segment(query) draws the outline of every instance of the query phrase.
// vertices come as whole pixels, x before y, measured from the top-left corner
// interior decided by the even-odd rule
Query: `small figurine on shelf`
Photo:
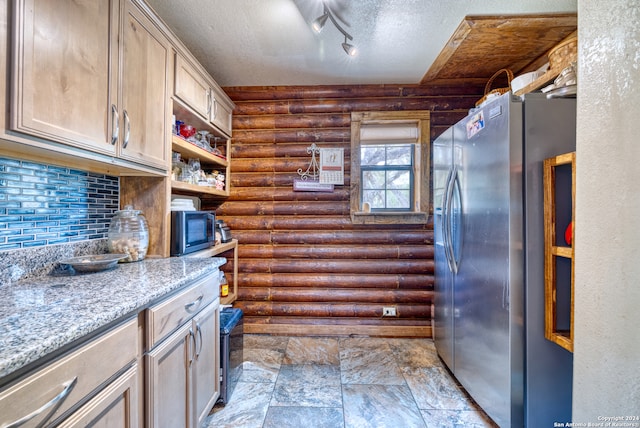
[[[224,184],[225,176],[218,171],[217,170],[213,170],[211,174],[209,174],[208,179],[209,185],[216,188],[216,190],[224,190]]]
[[[225,180],[225,176],[223,174],[219,174],[217,175],[216,184],[216,189],[219,190],[224,190],[225,185],[224,180]]]

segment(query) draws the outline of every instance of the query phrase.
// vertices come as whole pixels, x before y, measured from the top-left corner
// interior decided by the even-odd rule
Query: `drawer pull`
[[[71,380],[63,384],[64,387],[62,391],[51,400],[31,413],[5,426],[5,428],[15,428],[19,427],[47,410],[51,408],[50,413],[46,419],[42,422],[46,422],[46,421],[64,401],[73,389],[77,382],[77,376]]]
[[[185,309],[188,311],[193,311],[193,309],[198,307],[202,301],[203,297],[202,293],[197,299],[192,302],[185,305]]]

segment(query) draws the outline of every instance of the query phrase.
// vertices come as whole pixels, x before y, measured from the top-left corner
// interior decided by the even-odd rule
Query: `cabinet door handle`
[[[123,144],[122,148],[126,148],[129,142],[131,126],[130,127],[130,122],[128,114],[126,110],[123,110],[124,121],[125,125],[125,135]]]
[[[196,343],[196,353],[195,357],[196,361],[198,359],[203,347],[203,338],[202,331],[201,327],[199,323],[196,323],[196,330],[198,334],[200,341],[200,346],[198,350],[197,345],[197,340]]]
[[[196,346],[196,337],[192,328],[190,328],[189,331],[189,348],[188,353],[189,357],[188,364],[190,367],[193,362],[194,358],[194,353]]]
[[[217,101],[214,97],[212,102],[213,104],[213,116],[214,122],[217,117]]]
[[[119,137],[119,117],[118,110],[116,106],[112,104],[112,136],[111,145],[115,145]]]
[[[202,301],[203,297],[203,295],[200,295],[197,299],[192,302],[185,305],[185,309],[189,312],[191,312],[199,306]]]
[[[211,90],[209,88],[207,91],[207,114],[208,118],[207,119],[209,118],[211,114],[212,98]]]
[[[6,425],[5,428],[16,428],[21,426],[42,413],[49,409],[51,409],[49,414],[46,419],[41,422],[42,425],[55,411],[64,401],[73,389],[77,382],[77,376],[73,378],[73,379],[62,384],[63,390],[47,403],[20,419]]]

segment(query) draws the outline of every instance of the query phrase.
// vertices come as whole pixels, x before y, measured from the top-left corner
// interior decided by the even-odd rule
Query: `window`
[[[351,130],[351,218],[354,223],[425,223],[428,218],[429,196],[429,111],[401,111],[399,112],[362,112],[352,113]]]
[[[369,204],[370,211],[388,211],[392,210],[409,211],[413,205],[413,188],[414,176],[413,172],[414,144],[362,144],[360,149],[361,169],[360,179],[362,184],[361,202]]]

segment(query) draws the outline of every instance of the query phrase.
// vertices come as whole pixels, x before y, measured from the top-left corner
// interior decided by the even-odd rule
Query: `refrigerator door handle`
[[[447,177],[445,181],[445,185],[442,203],[442,236],[444,253],[447,263],[448,268],[451,272],[451,263],[449,258],[448,245],[449,247],[447,232],[448,232],[447,199],[453,168],[450,168],[447,174]]]
[[[443,229],[444,251],[446,256],[449,269],[453,274],[457,273],[457,269],[454,264],[453,257],[453,248],[451,240],[452,231],[451,230],[451,200],[452,200],[455,177],[457,174],[457,167],[454,166],[449,174],[446,187],[443,204]]]
[[[462,213],[463,209],[462,204],[462,195],[458,171],[456,166],[455,172],[452,178],[452,186],[451,205],[456,199],[458,202],[458,206],[454,213],[458,213],[456,219],[454,216],[454,220],[457,226],[458,230],[462,231]],[[453,232],[452,230],[450,233],[451,259],[455,274],[458,272],[460,262],[460,258],[456,257],[456,253],[454,245]],[[458,246],[462,246],[462,238],[455,241]],[[457,199],[453,197],[454,193],[455,192]],[[457,253],[461,256],[461,251]],[[458,235],[462,237],[463,233]]]

